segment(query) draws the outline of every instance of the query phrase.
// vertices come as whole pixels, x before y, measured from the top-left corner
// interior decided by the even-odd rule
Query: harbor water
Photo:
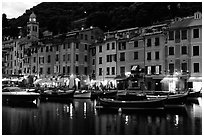
[[[2,134],[5,135],[202,135],[202,98],[197,98],[187,102],[185,106],[173,108],[159,110],[129,110],[131,111],[105,110],[96,108],[96,100],[84,99],[72,99],[68,101],[62,102],[41,102],[36,105],[32,103],[33,104],[11,104],[3,103],[2,110]]]

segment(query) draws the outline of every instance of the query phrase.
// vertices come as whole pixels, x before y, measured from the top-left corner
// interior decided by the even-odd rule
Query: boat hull
[[[70,99],[68,98],[73,98],[74,92],[76,91],[73,90],[68,91],[59,93],[53,93],[55,92],[51,93],[42,93],[40,97],[41,100],[44,101],[62,101]]]
[[[99,101],[99,105],[103,107],[119,108],[124,109],[142,109],[149,108],[147,109],[159,108],[163,108],[164,106],[164,101],[167,99],[149,99],[137,101],[125,101],[110,99],[104,98],[100,98]]]
[[[74,98],[83,98],[88,99],[86,98],[91,98],[91,92],[89,92],[77,93],[77,92],[74,94]]]
[[[37,100],[35,99],[39,99],[40,95],[18,95],[12,94],[14,95],[10,95],[6,94],[8,95],[2,95],[2,101],[13,102],[31,102]]]

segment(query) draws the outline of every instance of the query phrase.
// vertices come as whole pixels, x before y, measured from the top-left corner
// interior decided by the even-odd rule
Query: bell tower
[[[36,15],[34,13],[33,11],[29,18],[29,22],[27,22],[27,35],[28,39],[38,39],[39,37],[39,24],[40,23],[36,22]]]

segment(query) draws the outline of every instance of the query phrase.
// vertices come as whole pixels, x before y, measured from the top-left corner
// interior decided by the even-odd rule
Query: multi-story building
[[[196,12],[192,17],[181,18],[177,18],[170,24],[168,32],[168,42],[166,46],[166,68],[167,72],[166,74],[173,78],[169,80],[166,81],[168,82],[167,87],[169,90],[173,90],[177,89],[180,90],[185,88],[188,86],[193,89],[196,90],[200,90],[202,86],[201,87],[202,79],[202,26],[202,16],[200,12]],[[186,83],[189,82],[191,83]]]
[[[165,59],[164,61],[165,53],[164,55],[166,39],[165,30],[166,29],[168,24],[157,24],[159,25],[148,26],[150,27],[143,28],[143,34],[140,35],[143,37],[144,43],[143,41],[144,47],[144,51],[145,51],[144,55],[145,55],[144,61],[145,67],[145,81],[146,89],[149,90],[153,90],[160,91],[162,90],[162,86],[161,81],[165,76],[164,71],[165,73]]]
[[[116,87],[116,79],[115,81],[116,73],[116,43],[115,32],[107,32],[106,34],[105,32],[105,37],[103,41],[103,42],[97,44],[96,47],[95,63],[96,65],[96,78],[98,81],[99,82],[103,83],[103,85],[108,85],[112,87]]]

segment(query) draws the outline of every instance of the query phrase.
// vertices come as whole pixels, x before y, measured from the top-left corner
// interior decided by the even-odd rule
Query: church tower
[[[29,22],[27,22],[27,35],[28,39],[38,39],[39,37],[39,24],[40,23],[36,22],[36,16],[32,11],[32,13],[29,18]]]

